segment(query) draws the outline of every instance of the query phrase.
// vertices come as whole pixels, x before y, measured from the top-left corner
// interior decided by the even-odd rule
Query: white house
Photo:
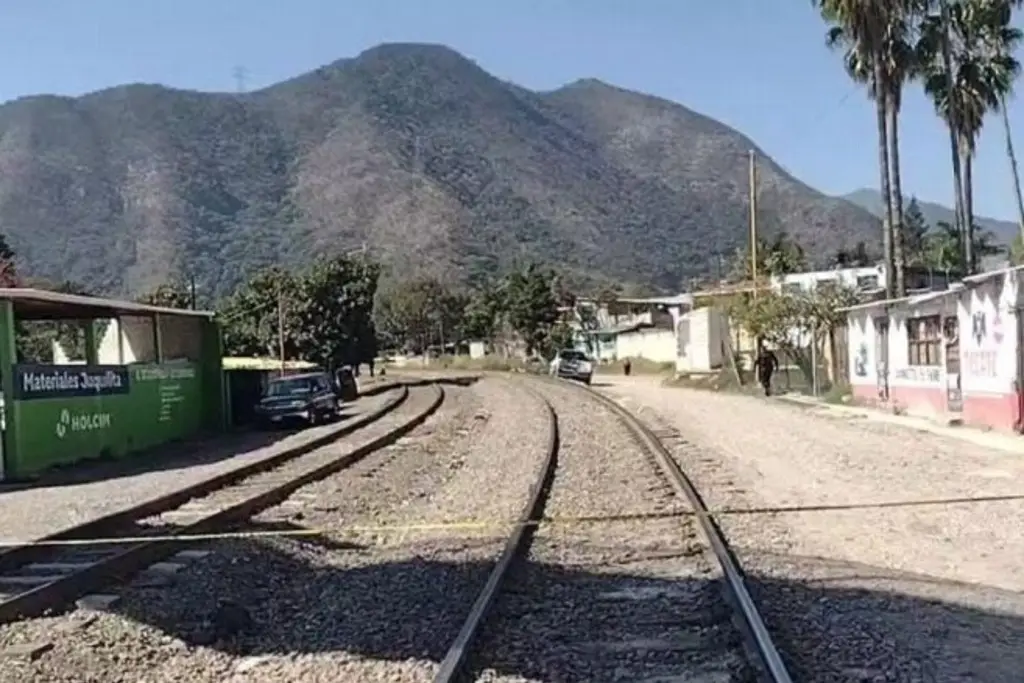
[[[861,401],[897,406],[909,413],[958,420],[965,423],[1001,429],[1021,429],[1021,397],[1021,317],[1023,268],[1017,267],[970,276],[948,290],[854,306],[848,309],[848,344],[850,380],[854,396]]]

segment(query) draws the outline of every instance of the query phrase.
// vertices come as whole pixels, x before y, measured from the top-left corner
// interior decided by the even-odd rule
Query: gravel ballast
[[[557,520],[630,514],[659,514],[690,510],[686,501],[677,499],[648,455],[636,444],[612,412],[576,388],[532,381],[530,385],[548,397],[558,414],[561,442],[557,469],[544,515],[557,523],[540,527],[532,542],[528,562],[515,567],[486,626],[484,637],[474,649],[473,666],[479,681],[508,683],[530,681],[743,681],[749,675],[727,607],[722,599],[718,566],[706,554],[693,517],[684,517],[558,525]]]
[[[447,531],[415,530],[402,533],[383,529],[353,532],[348,528],[456,520],[475,515],[495,519],[519,510],[543,454],[543,412],[514,386],[500,380],[486,379],[467,389],[446,387],[447,400],[436,415],[400,442],[321,482],[302,488],[285,504],[262,514],[251,527],[256,530],[305,528],[325,530],[321,535],[209,543],[210,555],[189,562],[165,587],[127,589],[115,613],[100,615],[89,627],[73,630],[72,624],[87,617],[83,612],[13,626],[0,633],[0,641],[11,642],[11,632],[20,629],[22,642],[44,641],[49,633],[70,632],[35,662],[0,662],[0,681],[211,681],[427,681],[457,632],[498,551],[507,530]]]
[[[336,428],[336,423],[294,432],[265,432],[230,436],[207,443],[196,443],[192,453],[164,456],[159,465],[146,469],[140,460],[115,464],[87,463],[80,466],[75,475],[77,482],[46,485],[46,481],[27,487],[0,487],[0,527],[3,541],[10,542],[34,540],[84,522],[123,510],[225,472],[265,459],[290,448],[296,447]],[[394,398],[397,388],[344,405],[345,421],[373,411]],[[143,453],[134,458],[161,457],[158,452],[155,457]],[[182,445],[178,450],[190,449],[194,447]]]
[[[1020,679],[1020,654],[1024,649],[1024,504],[1021,500],[962,502],[957,499],[1022,495],[1024,462],[1018,457],[955,439],[882,423],[822,416],[802,408],[757,398],[659,387],[649,380],[612,378],[609,391],[656,428],[676,428],[682,438],[670,441],[683,468],[693,477],[711,508],[754,511],[721,516],[722,526],[752,581],[752,591],[797,681],[1008,681]],[[847,506],[840,510],[805,509],[812,506]]]

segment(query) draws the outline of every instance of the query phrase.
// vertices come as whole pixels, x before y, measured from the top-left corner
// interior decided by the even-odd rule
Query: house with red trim
[[[867,302],[847,309],[847,345],[850,381],[855,401],[884,406],[911,414],[1003,430],[1024,430],[1022,415],[1022,338],[1024,334],[1021,313],[1024,303],[1024,267],[1014,267],[968,277],[948,289],[891,300]]]

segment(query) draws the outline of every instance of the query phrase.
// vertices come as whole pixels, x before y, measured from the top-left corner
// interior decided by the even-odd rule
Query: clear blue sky
[[[384,41],[442,42],[465,54],[496,75],[535,89],[551,89],[581,77],[595,77],[617,85],[659,95],[721,120],[748,135],[792,173],[816,188],[835,194],[878,184],[873,110],[843,74],[839,58],[824,48],[824,27],[807,0],[302,0],[0,0],[0,101],[37,93],[79,94],[127,82],[157,82],[180,88],[233,90],[233,68],[240,64],[248,70],[247,88],[261,87],[358,52]],[[913,86],[901,119],[904,189],[925,199],[951,204],[952,190],[947,139],[930,106]],[[1000,120],[992,117],[982,138],[975,175],[977,213],[1011,220],[1015,212]],[[1024,102],[1011,104],[1012,121],[1024,154]]]

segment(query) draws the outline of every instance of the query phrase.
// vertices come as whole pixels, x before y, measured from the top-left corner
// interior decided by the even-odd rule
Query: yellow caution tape
[[[270,537],[281,537],[399,533],[422,531],[502,529],[510,529],[519,525],[526,527],[565,526],[674,518],[693,515],[690,511],[646,512],[611,515],[550,518],[522,523],[514,520],[470,520],[424,523],[369,525],[345,525],[329,528],[303,528],[220,532],[207,534],[147,535],[85,539],[66,539],[30,541],[0,541],[0,549],[30,545],[40,547],[110,545],[149,542],[170,542],[187,543],[204,541]]]
[[[0,541],[0,549],[30,545],[40,547],[132,544],[146,542],[174,542],[184,544],[205,541],[273,537],[334,536],[365,534],[391,534],[424,531],[510,529],[520,525],[527,527],[565,527],[691,517],[694,513],[689,509],[644,511],[605,515],[558,517],[546,517],[538,521],[521,522],[514,520],[501,519],[485,520],[480,519],[400,524],[362,525],[342,525],[330,528],[306,528],[219,532],[206,534],[184,534],[146,535],[89,539],[71,539],[28,541]],[[960,505],[1024,500],[1024,495],[1001,495],[940,499],[844,504],[826,504],[790,507],[726,508],[708,511],[710,515],[717,517],[739,515],[764,515],[831,512],[909,507]]]

